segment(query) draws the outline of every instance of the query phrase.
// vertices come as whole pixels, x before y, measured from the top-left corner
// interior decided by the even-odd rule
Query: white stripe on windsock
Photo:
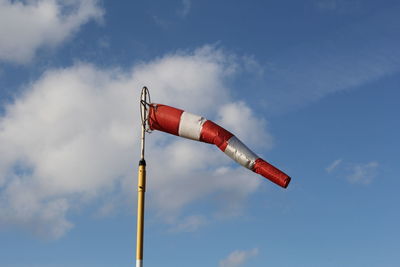
[[[180,119],[179,129],[178,132],[179,136],[194,140],[199,140],[203,124],[207,121],[205,118],[188,112],[183,112]]]
[[[141,260],[136,260],[136,267],[143,267],[143,261]]]
[[[255,162],[259,157],[253,152],[236,137],[232,136],[228,141],[228,144],[224,152],[227,155],[235,161],[237,162],[241,165],[251,170],[253,170],[255,163]]]

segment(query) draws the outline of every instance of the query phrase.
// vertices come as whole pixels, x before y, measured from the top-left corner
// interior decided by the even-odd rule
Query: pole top
[[[143,127],[145,132],[149,132],[151,131],[148,124],[149,110],[150,105],[151,101],[150,94],[148,88],[145,86],[144,86],[141,91],[140,104],[140,110],[142,127]]]
[[[148,123],[149,112],[150,102],[151,104],[150,94],[148,88],[144,86],[141,91],[140,102],[140,106],[141,126],[141,162],[146,162],[144,161],[145,149],[145,134],[146,132],[150,132],[150,129]]]

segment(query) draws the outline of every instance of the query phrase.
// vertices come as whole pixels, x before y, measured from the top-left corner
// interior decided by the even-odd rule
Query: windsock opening
[[[181,116],[184,110],[182,110],[165,105],[157,104],[150,104],[149,118],[148,123],[149,121],[149,128],[152,130],[158,130],[166,132],[175,135],[179,136],[179,127]]]

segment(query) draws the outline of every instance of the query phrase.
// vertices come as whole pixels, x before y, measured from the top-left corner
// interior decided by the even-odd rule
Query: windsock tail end
[[[291,178],[286,174],[275,167],[269,163],[260,158],[256,160],[253,170],[255,172],[270,180],[280,186],[284,188],[287,188],[291,180]]]
[[[291,177],[287,176],[287,178],[285,180],[283,185],[282,186],[283,188],[287,188],[291,180]]]

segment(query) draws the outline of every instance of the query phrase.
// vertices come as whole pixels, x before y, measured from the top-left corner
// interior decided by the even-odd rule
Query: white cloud
[[[97,0],[70,0],[66,1],[56,0],[42,0],[20,1],[0,0],[0,37],[0,61],[4,61],[18,63],[25,63],[31,60],[34,56],[37,50],[43,47],[55,47],[71,36],[75,32],[84,24],[93,19],[99,19],[103,16],[103,11],[99,6]]]
[[[258,255],[259,251],[258,248],[255,248],[251,250],[237,250],[228,255],[228,257],[220,261],[219,266],[220,267],[236,267],[243,266],[243,265],[248,259]]]
[[[374,161],[364,164],[353,164],[350,168],[350,172],[347,176],[348,181],[352,183],[367,184],[369,184],[376,178],[377,174],[377,169],[379,166],[378,162]]]
[[[338,159],[334,161],[327,167],[326,168],[325,170],[329,173],[330,173],[336,169],[342,161],[342,159]]]
[[[69,213],[82,208],[88,203],[113,203],[99,207],[98,215],[106,215],[123,203],[134,203],[136,183],[136,166],[139,155],[138,137],[140,133],[138,107],[139,90],[146,84],[151,90],[152,100],[179,107],[212,119],[223,113],[229,119],[226,107],[245,111],[244,117],[253,124],[262,125],[256,131],[262,136],[269,136],[264,127],[264,119],[256,119],[255,113],[244,104],[231,99],[229,90],[225,85],[225,81],[239,70],[235,57],[208,45],[192,52],[170,54],[150,62],[139,64],[128,71],[117,69],[101,69],[89,64],[82,63],[63,69],[49,70],[37,81],[27,86],[25,93],[5,108],[5,114],[0,119],[0,225],[16,225],[53,238],[61,236],[74,225],[68,218]],[[147,137],[148,187],[148,207],[164,221],[183,230],[192,230],[202,225],[202,217],[189,217],[181,224],[177,219],[183,215],[187,206],[198,200],[204,200],[218,192],[218,201],[226,214],[234,215],[239,213],[247,196],[255,191],[262,180],[255,174],[237,165],[232,165],[232,161],[214,146],[170,136],[159,132],[154,132]],[[248,128],[240,133],[253,139],[254,129]],[[122,195],[126,197],[125,202],[118,199],[106,200],[111,195]],[[212,210],[217,216],[222,214],[217,210]]]
[[[265,129],[267,124],[265,120],[259,119],[254,115],[252,110],[244,102],[238,101],[240,102],[232,102],[224,105],[220,107],[218,114],[218,122],[225,127],[233,132],[236,136],[247,144],[256,145],[259,147],[263,147],[270,148],[273,142],[272,137],[268,132],[262,132],[262,135],[257,129]]]

